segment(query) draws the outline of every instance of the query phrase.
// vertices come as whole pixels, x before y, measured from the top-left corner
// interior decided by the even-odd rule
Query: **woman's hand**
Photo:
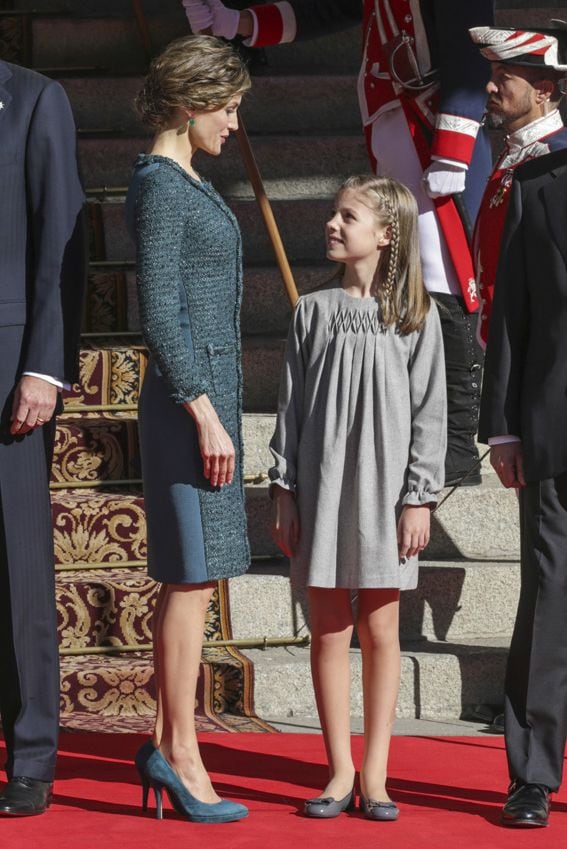
[[[187,410],[194,419],[197,427],[200,451],[203,462],[203,474],[213,487],[232,483],[235,465],[235,453],[232,441],[219,419],[207,395],[202,395],[184,405]]]
[[[405,505],[403,509],[398,523],[397,534],[399,554],[400,558],[406,558],[414,556],[423,550],[429,542],[430,534],[430,508],[427,506],[419,506]]]
[[[271,533],[274,540],[283,553],[289,557],[293,556],[299,542],[299,519],[295,497],[291,492],[275,484],[273,490],[272,515]]]

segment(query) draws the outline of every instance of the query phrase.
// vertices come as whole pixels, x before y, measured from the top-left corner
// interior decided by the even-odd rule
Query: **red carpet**
[[[220,793],[248,804],[251,817],[239,823],[211,826],[185,822],[168,808],[164,822],[140,814],[140,791],[130,759],[143,738],[129,735],[62,734],[54,805],[42,817],[0,821],[0,842],[7,849],[93,849],[106,846],[121,849],[284,849],[328,849],[333,846],[342,849],[484,849],[535,849],[556,849],[567,844],[567,790],[555,797],[550,828],[531,831],[502,829],[498,824],[506,778],[502,738],[426,738],[396,737],[393,741],[390,771],[392,795],[401,806],[401,819],[396,823],[372,823],[357,813],[326,822],[305,819],[297,813],[304,799],[315,794],[325,783],[323,746],[319,735],[214,733],[200,735],[204,758]],[[363,739],[355,737],[352,744],[359,764]]]

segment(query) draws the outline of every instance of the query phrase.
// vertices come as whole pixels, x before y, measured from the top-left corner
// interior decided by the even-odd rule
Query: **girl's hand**
[[[203,462],[203,474],[213,487],[221,487],[226,484],[232,483],[235,465],[235,451],[230,437],[223,426],[207,395],[201,395],[193,401],[187,402],[184,406],[193,417],[197,427],[200,451]]]
[[[293,493],[279,486],[275,485],[273,489],[272,516],[271,532],[274,540],[283,553],[289,557],[293,556],[299,541],[299,519],[296,502]]]
[[[411,557],[419,553],[427,546],[430,536],[430,510],[428,506],[417,506],[405,505],[403,509],[398,524],[397,532],[398,546],[400,558],[406,558]]]

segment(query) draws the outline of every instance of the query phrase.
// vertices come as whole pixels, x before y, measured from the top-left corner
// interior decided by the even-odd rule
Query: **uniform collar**
[[[558,109],[555,109],[550,113],[520,128],[506,137],[506,145],[508,154],[513,154],[533,143],[548,136],[553,133],[562,129],[564,125]]]

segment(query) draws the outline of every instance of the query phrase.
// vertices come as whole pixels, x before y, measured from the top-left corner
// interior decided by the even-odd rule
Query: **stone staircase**
[[[66,396],[66,410],[59,423],[52,477],[64,720],[75,727],[119,727],[125,717],[129,728],[147,728],[153,709],[150,619],[156,587],[145,575],[145,526],[137,440],[136,403],[147,359],[138,330],[132,247],[124,227],[123,204],[131,163],[148,142],[131,106],[147,61],[128,0],[4,0],[0,13],[0,42],[19,50],[24,63],[57,77],[68,91],[78,127],[81,167],[88,195],[91,226],[91,265],[81,357],[81,384]],[[246,495],[253,563],[249,574],[230,583],[230,610],[226,584],[222,583],[209,613],[200,689],[203,727],[245,727],[252,708],[252,662],[256,708],[264,718],[315,714],[306,645],[268,646],[268,639],[309,636],[305,599],[290,592],[286,561],[279,557],[269,534],[269,504],[263,475],[270,464],[268,451],[284,340],[290,313],[263,226],[234,141],[219,160],[198,162],[199,169],[222,192],[240,220],[245,246],[245,291],[242,316],[244,373]],[[403,596],[401,630],[403,654],[399,717],[456,718],[480,704],[500,704],[504,662],[518,595],[518,527],[514,494],[501,489],[487,466],[482,487],[459,490],[434,516],[432,539],[421,566],[419,589]],[[326,279],[331,270],[324,260],[323,226],[334,190],[347,174],[368,171],[355,94],[360,35],[356,27],[345,34],[266,51],[268,61],[241,109],[300,290],[306,291]],[[154,51],[188,30],[179,0],[144,0]],[[359,651],[353,646],[352,715],[361,715]],[[266,645],[241,652],[220,644],[233,637]],[[532,25],[548,17],[544,8],[521,13]],[[501,10],[502,23],[515,22],[513,13]]]

